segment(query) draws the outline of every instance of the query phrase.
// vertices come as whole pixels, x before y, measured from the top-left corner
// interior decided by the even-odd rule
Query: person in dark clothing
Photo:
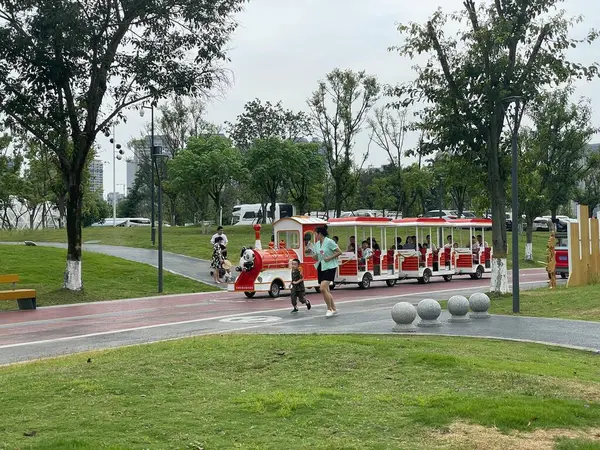
[[[298,312],[297,306],[298,300],[301,303],[306,305],[308,311],[311,309],[311,304],[309,300],[305,296],[305,288],[303,276],[299,268],[300,261],[297,259],[292,259],[292,268],[291,275],[292,281],[290,286],[291,292],[291,302],[293,306],[293,310],[290,312],[294,313]]]

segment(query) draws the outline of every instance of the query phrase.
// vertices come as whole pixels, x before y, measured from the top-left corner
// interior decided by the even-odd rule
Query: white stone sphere
[[[432,299],[425,299],[420,301],[417,307],[417,312],[420,318],[424,320],[437,320],[441,313],[441,306],[436,300]]]
[[[476,313],[484,313],[488,311],[491,303],[490,298],[486,294],[482,293],[475,293],[470,296],[469,300],[469,304],[472,311]]]
[[[407,302],[399,302],[394,305],[391,312],[392,319],[398,324],[411,324],[415,320],[417,315],[417,311],[415,307],[411,303]]]
[[[448,311],[451,315],[456,316],[465,316],[469,311],[470,303],[469,305],[469,300],[465,297],[461,295],[456,295],[451,297],[448,301],[447,305]]]

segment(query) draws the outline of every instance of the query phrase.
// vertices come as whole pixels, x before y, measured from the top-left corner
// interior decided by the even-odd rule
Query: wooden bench
[[[16,300],[20,310],[29,310],[36,309],[36,291],[33,289],[16,289],[16,285],[19,281],[19,276],[15,274],[11,274],[7,275],[0,275],[0,284],[12,284],[12,290],[4,290],[0,291],[0,300]]]

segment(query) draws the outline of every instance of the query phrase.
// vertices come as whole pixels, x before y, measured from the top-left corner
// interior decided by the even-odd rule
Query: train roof
[[[492,227],[492,220],[483,218],[475,218],[473,219],[448,219],[447,222],[449,222],[451,226],[456,228],[463,227]]]
[[[278,224],[283,221],[289,220],[293,221],[302,225],[310,225],[308,224],[317,225],[324,225],[328,223],[322,219],[316,217],[306,216],[293,216],[291,217],[285,217],[278,220],[274,223],[274,225]]]
[[[328,225],[335,226],[383,226],[391,224],[391,218],[383,217],[374,217],[354,216],[349,217],[337,218],[328,219]]]
[[[392,220],[392,223],[399,226],[449,226],[448,221],[443,218],[435,218],[422,217],[418,218],[408,218],[396,219]]]

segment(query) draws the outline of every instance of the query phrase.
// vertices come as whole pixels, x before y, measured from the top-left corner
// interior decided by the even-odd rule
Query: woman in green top
[[[328,235],[327,226],[325,225],[316,228],[317,241],[313,247],[314,257],[317,261],[315,265],[318,275],[318,280],[323,298],[328,308],[326,317],[330,317],[338,314],[334,301],[330,291],[330,283],[334,282],[336,273],[338,268],[338,258],[342,253],[335,241],[327,237]]]

